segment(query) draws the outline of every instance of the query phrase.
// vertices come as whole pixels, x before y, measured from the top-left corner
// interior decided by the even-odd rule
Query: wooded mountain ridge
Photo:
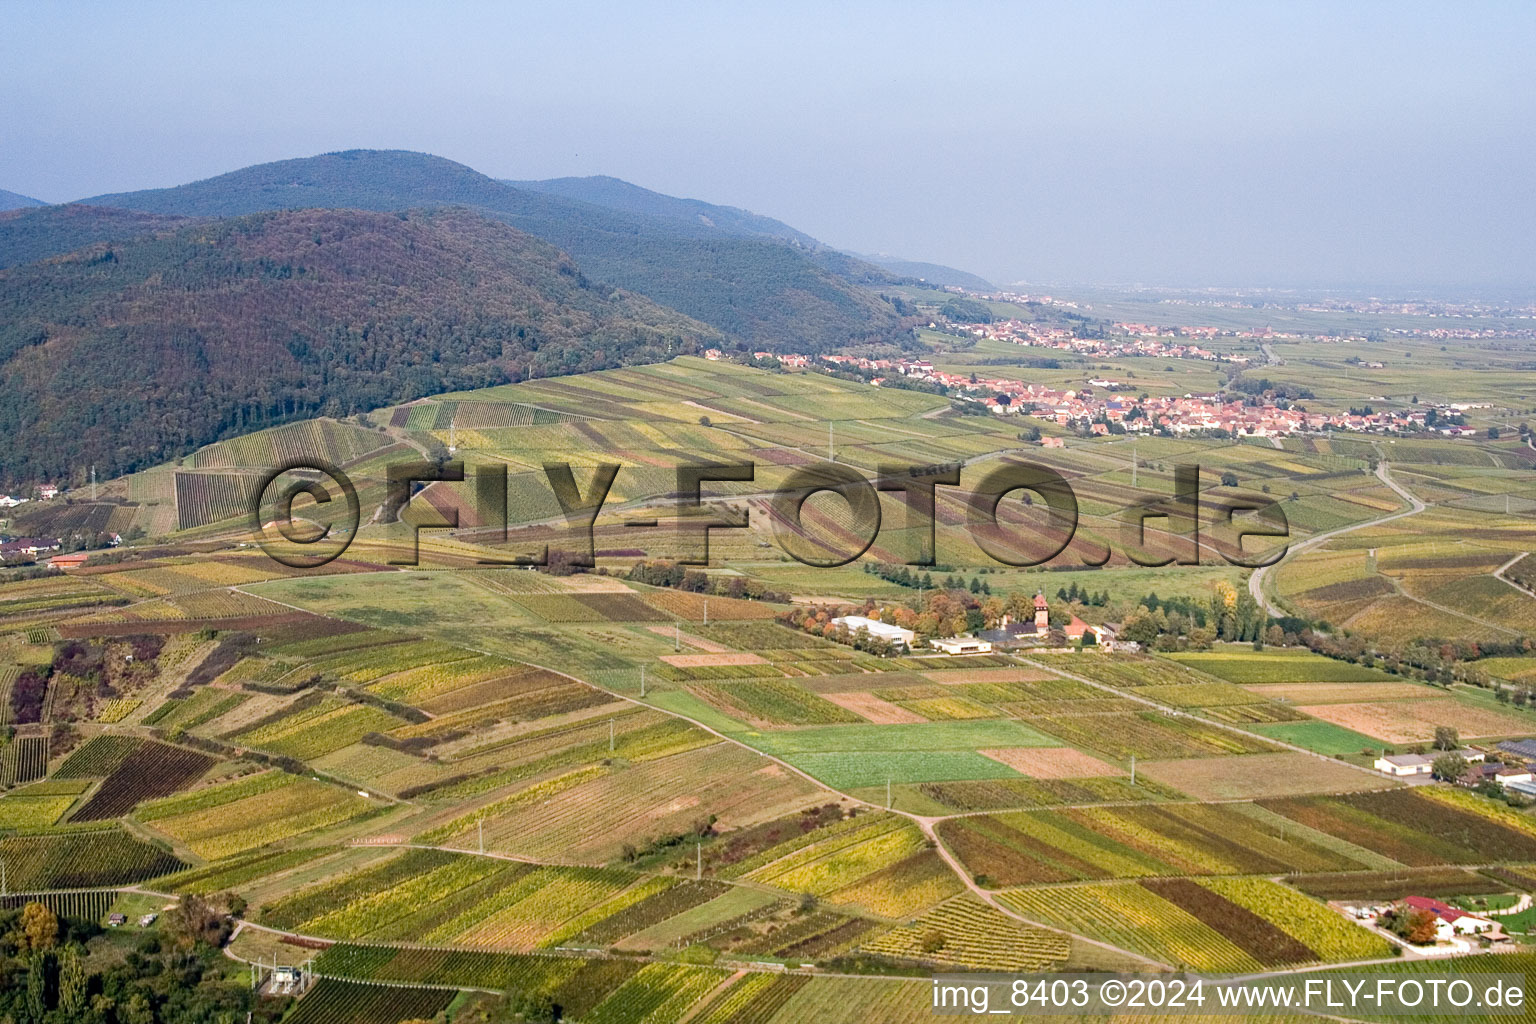
[[[102,477],[144,468],[216,440],[298,418],[347,414],[445,391],[663,359],[726,342],[720,331],[645,298],[590,279],[558,248],[493,219],[462,208],[392,213],[355,210],[292,210],[186,223],[0,271],[0,434],[13,440],[0,454],[0,483],[68,478],[93,463]]]

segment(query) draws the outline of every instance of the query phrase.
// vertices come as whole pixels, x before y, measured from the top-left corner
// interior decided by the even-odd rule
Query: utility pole
[[[892,809],[892,798],[891,779],[888,775],[886,788],[887,790],[887,810]]]
[[[828,461],[835,461],[834,440],[834,423],[829,420],[828,429],[829,433],[828,448]]]
[[[702,879],[702,840],[696,840],[696,881]]]
[[[609,744],[610,753],[613,753],[615,749],[615,720],[610,718],[610,746]]]
[[[640,670],[640,695],[642,699],[646,696],[646,666],[642,663]]]
[[[0,857],[0,897],[8,896],[8,884],[6,870],[7,872],[5,861]]]
[[[1130,783],[1133,787],[1136,782],[1136,761],[1135,756],[1133,753],[1130,758]]]
[[[97,491],[96,468],[93,464],[90,469],[91,491],[91,498],[93,502],[97,500]]]
[[[1136,447],[1134,439],[1132,442],[1132,463],[1131,467],[1132,485],[1134,489],[1137,485],[1137,476],[1138,462],[1136,454]]]
[[[706,596],[703,600],[703,625],[707,627],[708,623],[708,599]],[[1507,494],[1506,496],[1506,505],[1507,503]]]
[[[674,648],[675,652],[680,651],[680,622],[675,621],[674,626],[675,630],[674,643]]]
[[[478,850],[480,854],[484,854],[483,825],[483,817],[477,820]]]

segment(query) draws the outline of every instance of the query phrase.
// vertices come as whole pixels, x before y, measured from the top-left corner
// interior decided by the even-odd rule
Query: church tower
[[[1034,617],[1036,634],[1044,634],[1049,632],[1049,614],[1048,603],[1042,592],[1037,592],[1034,601]]]

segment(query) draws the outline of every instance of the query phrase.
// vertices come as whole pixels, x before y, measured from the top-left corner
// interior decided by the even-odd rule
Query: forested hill
[[[905,341],[909,326],[892,307],[860,284],[890,279],[888,273],[831,250],[812,251],[780,239],[708,232],[675,217],[614,208],[559,195],[513,187],[444,158],[399,151],[351,151],[261,165],[174,188],[96,197],[89,204],[187,216],[235,216],[263,210],[320,207],[394,211],[440,204],[468,205],[548,241],[572,255],[585,275],[638,292],[730,334],[744,345],[818,351],[863,341]]]
[[[15,209],[0,213],[0,269],[71,252],[94,243],[119,243],[143,234],[170,229],[186,222],[186,218],[115,208],[88,206],[80,203]]]
[[[0,211],[22,208],[36,207],[45,205],[40,201],[24,195],[0,189]]]
[[[917,279],[942,287],[951,285],[975,291],[986,292],[994,291],[995,285],[977,275],[948,266],[882,255],[851,254],[862,260],[879,266],[894,274]]]
[[[92,463],[104,478],[151,465],[218,439],[296,418],[322,414],[338,416],[448,390],[654,360],[720,343],[717,331],[648,300],[590,281],[554,246],[462,208],[400,213],[324,210],[285,211],[195,223],[0,271],[0,434],[13,442],[0,450],[0,483],[61,478]]]
[[[717,205],[698,200],[665,195],[610,176],[588,176],[526,181],[507,180],[503,183],[524,190],[559,196],[629,213],[673,221],[678,231],[701,237],[720,237],[724,236],[769,238],[792,243],[812,250],[823,247],[816,239],[777,220],[734,207]]]

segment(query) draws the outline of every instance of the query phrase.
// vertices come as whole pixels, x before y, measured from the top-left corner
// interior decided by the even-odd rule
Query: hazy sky
[[[428,150],[501,178],[612,174],[658,190],[765,212],[837,246],[950,263],[1002,281],[1531,289],[1536,264],[1536,3],[1410,3],[1000,4],[713,3],[708,5],[391,3],[112,4],[5,0],[0,18],[0,187],[52,201],[185,182],[257,162],[356,147]]]

